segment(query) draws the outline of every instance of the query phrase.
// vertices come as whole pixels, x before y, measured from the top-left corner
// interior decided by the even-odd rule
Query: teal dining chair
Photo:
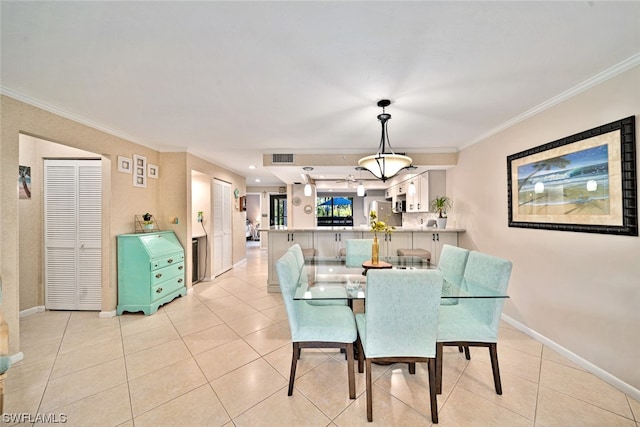
[[[299,271],[295,257],[292,252],[286,252],[276,263],[276,268],[290,328],[293,349],[288,394],[292,395],[293,391],[297,362],[300,357],[302,348],[340,348],[346,351],[349,391],[349,397],[355,400],[354,343],[357,337],[357,331],[353,313],[349,307],[342,305],[311,305],[302,300],[294,300],[295,291],[298,285]]]
[[[443,296],[447,295],[453,298],[441,298],[441,305],[454,305],[458,303],[458,298],[455,298],[460,288],[469,253],[469,250],[455,246],[444,244],[439,257],[437,268],[443,273]],[[464,351],[467,360],[470,360],[470,354],[469,347],[458,346],[461,353]],[[442,363],[442,359],[438,359],[438,363]]]
[[[454,296],[456,291],[461,285],[468,257],[469,250],[455,246],[444,244],[439,257],[437,268],[443,273],[443,296],[449,295]],[[453,305],[459,301],[455,298],[443,298],[440,304],[447,305]]]
[[[372,422],[372,393],[371,362],[409,363],[409,372],[415,375],[415,362],[427,362],[429,377],[429,388],[432,423],[438,423],[435,362],[436,352],[436,340],[438,328],[438,307],[440,303],[442,283],[442,274],[436,270],[388,270],[372,270],[368,272],[365,299],[365,312],[356,314],[356,321],[358,332],[358,369],[362,372],[363,358],[366,358],[366,378],[367,420]]]
[[[488,347],[490,354],[496,394],[502,394],[497,351],[497,338],[500,320],[505,298],[459,298],[457,305],[441,305],[437,344],[437,391],[441,394],[442,378],[443,346],[482,347]],[[507,289],[512,268],[512,263],[507,260],[475,251],[470,251],[462,280],[461,289],[472,294],[482,294],[505,295]]]
[[[298,282],[299,284],[308,279],[305,277],[305,264],[304,266],[305,258],[303,252],[299,244],[295,244],[290,246],[287,252],[291,252],[294,256],[296,261],[296,264],[299,270],[299,275]],[[305,302],[311,305],[348,305],[347,298],[343,299],[327,299],[309,300]],[[312,267],[306,267],[309,268],[314,268]],[[345,296],[346,298],[346,291]]]
[[[348,239],[345,246],[346,252],[346,256],[345,263],[347,267],[361,267],[364,262],[372,259],[372,251],[373,239]]]

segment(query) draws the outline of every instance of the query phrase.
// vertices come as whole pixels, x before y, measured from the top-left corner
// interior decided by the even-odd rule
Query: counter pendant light
[[[306,179],[306,183],[304,187],[304,196],[308,197],[312,195],[311,179],[309,175],[307,173],[305,177]],[[309,172],[313,170],[315,168],[308,166],[304,167],[303,168],[304,171]]]
[[[382,130],[380,143],[376,154],[364,157],[359,160],[359,165],[367,170],[384,182],[389,179],[394,177],[402,170],[411,167],[412,159],[404,155],[395,154],[390,144],[387,132],[387,123],[392,115],[385,113],[385,108],[391,104],[390,100],[382,99],[376,104],[383,109],[383,113],[376,116],[381,123]]]
[[[411,181],[408,188],[407,193],[408,191],[408,195],[412,196],[416,194],[416,187],[413,181]]]
[[[362,170],[364,170],[364,168],[360,166],[359,166],[355,168],[359,173],[359,179],[357,189],[357,196],[361,197],[365,196],[365,189],[360,175]]]

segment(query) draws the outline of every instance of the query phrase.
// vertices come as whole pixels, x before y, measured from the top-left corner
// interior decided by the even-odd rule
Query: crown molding
[[[569,89],[533,108],[517,116],[497,127],[483,134],[464,145],[460,147],[460,151],[488,138],[521,122],[563,102],[616,76],[640,65],[640,52],[636,54],[600,73]]]

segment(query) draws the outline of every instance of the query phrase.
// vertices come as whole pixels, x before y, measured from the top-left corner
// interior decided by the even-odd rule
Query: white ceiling
[[[409,153],[456,151],[507,126],[552,99],[557,99],[619,64],[640,64],[640,2],[206,2],[1,2],[1,84],[3,93],[161,151],[187,151],[247,177],[247,185],[281,184],[272,169],[262,168],[263,153],[374,154],[379,141],[378,99],[391,98],[389,132],[394,150]],[[332,178],[358,174],[351,166],[326,169]],[[282,179],[300,181],[300,168],[279,168]]]

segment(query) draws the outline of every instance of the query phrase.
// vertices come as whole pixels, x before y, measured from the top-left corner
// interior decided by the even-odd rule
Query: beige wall
[[[626,117],[640,113],[640,66],[630,70],[462,151],[457,166],[447,172],[447,188],[454,201],[455,210],[452,214],[458,226],[466,229],[460,240],[462,246],[510,259],[514,265],[509,288],[511,299],[506,302],[504,314],[633,387],[640,390],[640,371],[638,367],[640,311],[640,238],[636,237],[513,228],[507,226],[507,187],[506,156]]]
[[[92,128],[5,96],[1,96],[0,157],[0,274],[3,294],[1,309],[9,326],[10,334],[10,354],[16,354],[20,351],[19,332],[19,311],[43,304],[44,298],[42,279],[42,218],[37,218],[33,236],[24,236],[19,233],[30,223],[19,221],[19,215],[39,204],[38,209],[41,213],[41,193],[31,206],[17,198],[17,175],[20,156],[20,135],[34,136],[63,146],[45,143],[43,152],[26,148],[23,161],[41,165],[43,153],[76,157],[85,155],[69,148],[77,149],[103,159],[103,204],[105,208],[103,215],[103,312],[115,311],[117,300],[116,235],[134,231],[134,215],[149,212],[154,214],[161,229],[174,230],[187,253],[185,258],[190,259],[191,226],[191,170],[198,170],[232,183],[232,188],[237,188],[244,194],[245,181],[243,177],[186,153],[162,153]],[[159,165],[159,179],[148,179],[146,188],[133,187],[131,174],[117,172],[117,155],[131,158],[133,154],[144,155],[149,163]],[[235,209],[233,219],[234,243],[233,262],[237,263],[245,259],[244,214]],[[180,217],[180,224],[169,224],[168,217]],[[37,171],[32,188],[36,186],[42,174]],[[29,273],[24,269],[33,269],[34,264],[39,271]]]

